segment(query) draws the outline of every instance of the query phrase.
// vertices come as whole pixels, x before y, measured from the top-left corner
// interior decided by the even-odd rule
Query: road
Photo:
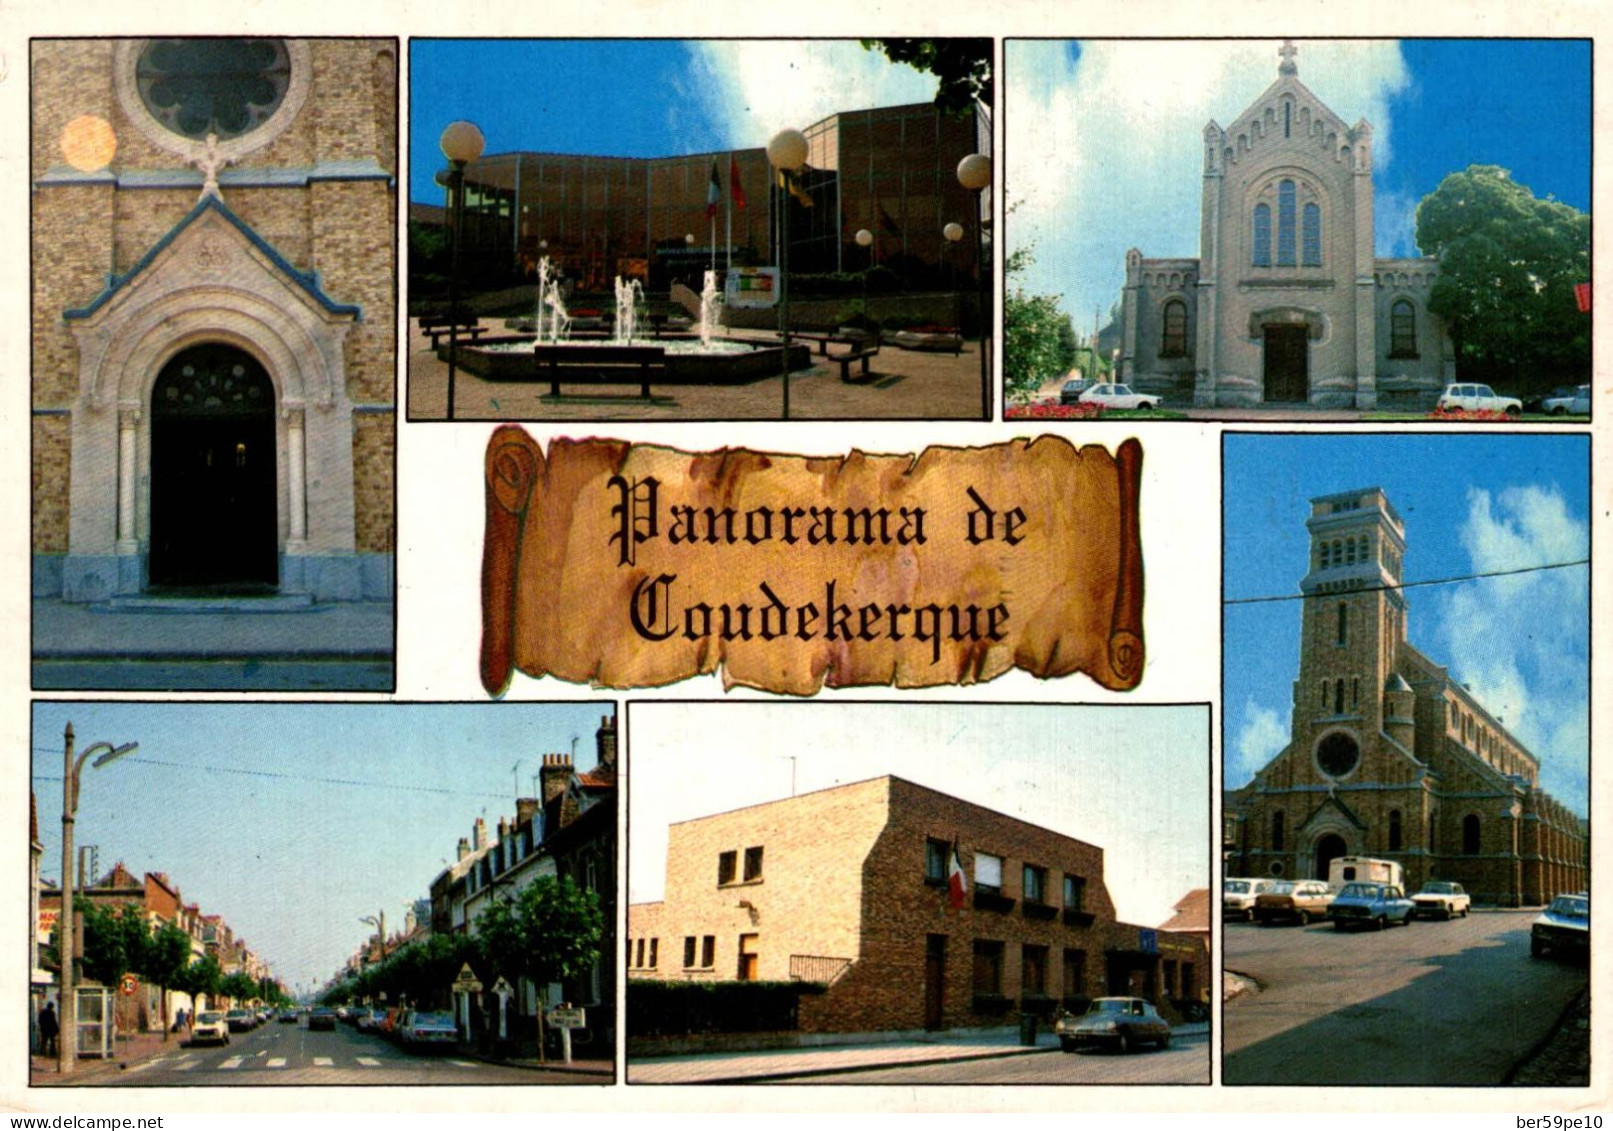
[[[1052,1052],[873,1070],[795,1080],[779,1079],[773,1083],[829,1083],[849,1085],[897,1084],[930,1085],[1011,1084],[1208,1084],[1211,1076],[1208,1034],[1175,1038],[1167,1051],[1147,1050],[1125,1055],[1095,1051],[1071,1054]]]
[[[1495,1085],[1549,1033],[1563,1010],[1588,983],[1587,966],[1529,957],[1530,911],[1475,911],[1470,917],[1449,922],[1421,920],[1381,932],[1338,932],[1325,923],[1305,928],[1229,924],[1224,932],[1225,969],[1254,978],[1264,988],[1233,999],[1226,1004],[1223,1077],[1226,1084],[1449,1085]]]
[[[114,1077],[102,1076],[82,1082],[96,1086],[116,1086],[431,1085],[601,1083],[600,1077],[568,1073],[550,1073],[489,1064],[450,1054],[414,1055],[378,1037],[340,1026],[334,1031],[309,1031],[301,1025],[270,1023],[252,1032],[235,1034],[228,1046],[184,1047],[175,1043],[171,1051],[135,1065]]]

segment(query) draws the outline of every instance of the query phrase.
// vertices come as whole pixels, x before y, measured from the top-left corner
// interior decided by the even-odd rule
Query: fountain
[[[642,284],[636,279],[625,280],[618,275],[615,280],[616,312],[614,342],[621,345],[631,345],[635,336],[638,304],[642,299]]]
[[[699,338],[703,350],[710,351],[713,333],[720,321],[722,308],[722,301],[716,283],[716,271],[707,269],[704,273],[704,285],[701,293],[700,306]]]
[[[539,260],[539,279],[536,324],[536,339],[538,343],[557,344],[567,337],[571,321],[560,292],[560,284],[557,272],[552,272],[549,258],[545,256]],[[546,309],[548,330],[545,335]]]

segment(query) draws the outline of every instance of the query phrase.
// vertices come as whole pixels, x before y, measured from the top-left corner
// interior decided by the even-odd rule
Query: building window
[[[927,884],[937,885],[946,884],[949,875],[950,846],[947,842],[933,838],[927,838],[925,849],[925,880]]]
[[[1319,205],[1307,202],[1302,211],[1302,266],[1321,266],[1321,217]]]
[[[1002,886],[1002,858],[990,854],[976,851],[975,856],[975,881],[977,892],[994,895],[1000,895]]]
[[[1192,962],[1184,961],[1181,965],[1181,999],[1189,1001],[1196,1000],[1197,989],[1196,991],[1195,966]]]
[[[1086,954],[1084,950],[1066,949],[1063,954],[1063,997],[1067,1000],[1085,995],[1085,966]]]
[[[1166,303],[1163,309],[1163,334],[1160,354],[1161,358],[1183,358],[1187,352],[1187,313],[1185,304],[1181,300],[1173,299]]]
[[[649,942],[648,967],[652,969],[658,967],[658,938],[651,938]]]
[[[1023,944],[1022,950],[1021,995],[1046,995],[1048,947],[1041,945]]]
[[[1291,267],[1295,265],[1296,238],[1296,187],[1294,181],[1286,179],[1279,183],[1278,203],[1277,265],[1281,267]]]
[[[1004,945],[1001,941],[975,940],[973,947],[973,990],[975,994],[1001,994]]]
[[[763,857],[763,846],[749,847],[745,850],[743,879],[748,882],[762,879]]]
[[[1254,224],[1252,265],[1256,267],[1271,267],[1271,211],[1269,205],[1261,203],[1255,206],[1253,220]]]
[[[1477,855],[1480,850],[1480,818],[1475,814],[1469,814],[1463,818],[1463,855]]]
[[[1330,567],[1329,544],[1325,541],[1320,543],[1320,551],[1319,568],[1326,569]]]
[[[640,938],[637,942],[637,960],[633,964],[641,968],[645,966],[646,948],[646,939]]]
[[[290,81],[290,63],[285,44],[277,39],[190,38],[153,40],[141,51],[136,68],[136,86],[147,112],[170,132],[200,142],[213,133],[221,142],[248,133],[272,117],[285,97]]]
[[[733,851],[727,851],[719,854],[719,862],[717,882],[719,886],[731,884],[735,881],[737,864],[737,853]]]
[[[1351,706],[1353,710],[1359,706],[1359,688],[1360,682],[1359,677],[1352,677],[1351,686]]]
[[[692,969],[695,965],[697,939],[693,936],[686,936],[684,939],[684,946],[683,967]]]
[[[1400,809],[1390,810],[1389,817],[1388,850],[1393,853],[1402,850],[1402,817]]]
[[[1064,878],[1064,909],[1074,911],[1084,911],[1085,881],[1084,877],[1066,874]]]
[[[1341,647],[1347,645],[1348,637],[1348,607],[1346,602],[1340,602],[1337,608],[1337,631],[1336,644]]]
[[[739,935],[738,952],[738,965],[736,975],[738,981],[756,981],[758,977],[758,936],[753,933]]]
[[[1334,715],[1342,715],[1344,710],[1343,699],[1344,681],[1340,679],[1335,682],[1334,711]]]
[[[1391,308],[1390,331],[1390,358],[1415,358],[1419,355],[1417,350],[1414,305],[1408,300],[1403,299],[1395,301]]]
[[[702,938],[701,953],[701,967],[706,968],[712,968],[715,963],[715,937],[709,935]]]
[[[1023,899],[1028,902],[1045,903],[1046,883],[1047,876],[1046,869],[1027,864],[1023,868]]]
[[[1283,811],[1278,811],[1273,814],[1271,822],[1271,850],[1280,852],[1285,850],[1285,817]]]

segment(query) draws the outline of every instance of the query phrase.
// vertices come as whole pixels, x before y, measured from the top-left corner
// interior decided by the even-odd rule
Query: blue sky
[[[1278,41],[1008,41],[1005,50],[1006,204],[1020,208],[1005,221],[1008,251],[1034,244],[1037,262],[1021,280],[1028,292],[1061,295],[1080,332],[1089,334],[1095,304],[1105,322],[1121,291],[1125,250],[1136,245],[1147,257],[1198,256],[1203,126],[1211,119],[1227,127],[1277,78]],[[1582,210],[1590,207],[1591,86],[1589,41],[1467,40],[1297,40],[1299,79],[1347,123],[1366,118],[1373,125],[1376,246],[1379,256],[1414,255],[1414,207],[1448,174],[1474,164],[1500,164],[1541,197],[1549,194]]]
[[[1587,558],[1589,551],[1588,438],[1581,436],[1254,436],[1227,435],[1224,464],[1225,598],[1294,595],[1307,568],[1308,538],[1304,524],[1312,497],[1367,486],[1382,486],[1405,523],[1404,581],[1412,582]],[[1408,590],[1408,640],[1462,683],[1540,758],[1543,786],[1581,815],[1588,813],[1589,567],[1582,566]],[[1292,683],[1297,674],[1301,601],[1226,606],[1224,620],[1225,783],[1229,789],[1243,784],[1288,742]]]
[[[437,143],[443,128],[454,119],[469,119],[483,129],[488,154],[521,150],[609,156],[652,157],[761,146],[780,128],[803,128],[835,112],[933,100],[935,78],[903,65],[891,65],[879,51],[864,51],[857,41],[497,40],[413,40],[410,49],[410,201],[441,204],[444,191],[433,180],[445,163]]]
[[[1102,847],[1108,887],[1121,920],[1143,926],[1158,926],[1187,892],[1210,882],[1208,719],[1205,707],[1165,707],[904,703],[752,703],[694,704],[636,702],[629,710],[634,739],[630,821],[629,889],[632,902],[659,900],[664,888],[667,829],[671,823],[791,796],[792,778],[798,794],[891,774]]]
[[[531,796],[544,753],[575,751],[579,770],[595,764],[595,731],[612,704],[175,704],[39,702],[33,711],[32,768],[47,879],[60,878],[63,732],[71,720],[79,752],[95,742],[139,742],[139,750],[106,766],[83,769],[75,844],[98,846],[102,873],[121,859],[132,872],[164,871],[205,914],[221,914],[286,984],[323,983],[373,930],[358,920],[384,910],[390,932],[456,852],[457,841],[484,815],[491,834],[501,816],[513,816],[517,777],[522,796]]]

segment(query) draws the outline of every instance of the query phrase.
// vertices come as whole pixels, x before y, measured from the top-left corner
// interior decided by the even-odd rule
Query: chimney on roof
[[[616,721],[613,715],[602,716],[601,724],[596,733],[596,746],[598,770],[614,774],[617,754],[617,742]]]
[[[518,798],[516,803],[517,807],[516,824],[518,826],[529,823],[541,806],[540,800],[534,798]]]
[[[548,803],[565,792],[573,771],[573,764],[570,754],[544,754],[540,778],[543,804]]]
[[[457,849],[457,856],[456,861],[463,861],[470,853],[470,845],[467,838],[461,837],[458,842]]]
[[[475,852],[480,852],[487,848],[488,844],[486,823],[484,818],[478,817],[474,823],[472,846]]]
[[[509,839],[509,825],[508,818],[501,816],[498,823],[498,842],[503,843]]]

